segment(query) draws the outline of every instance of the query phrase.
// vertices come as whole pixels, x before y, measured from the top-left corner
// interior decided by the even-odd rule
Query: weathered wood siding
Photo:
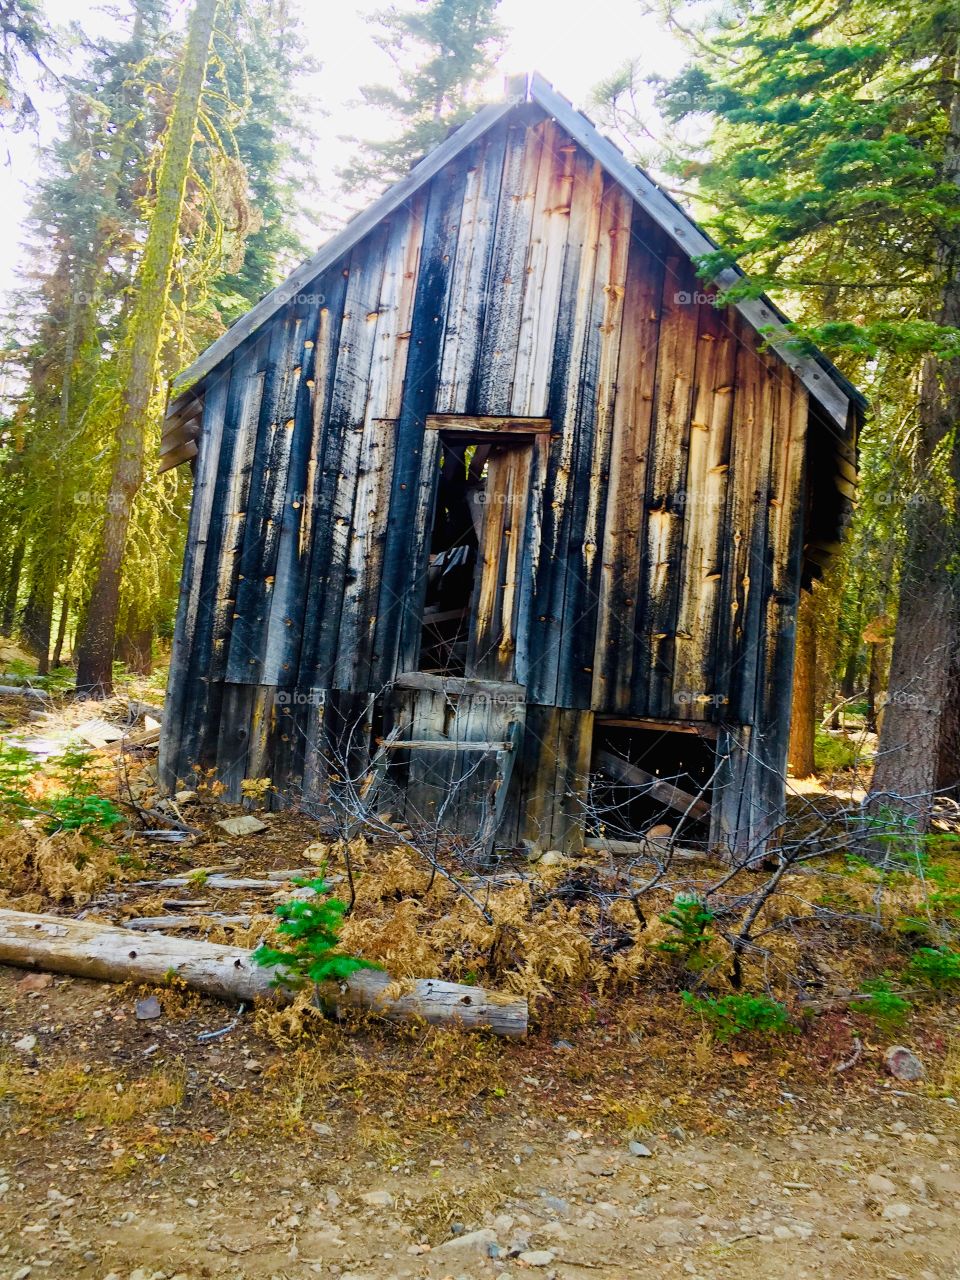
[[[491,598],[520,599],[516,635],[494,637],[488,676],[513,680],[526,690],[526,732],[510,821],[520,831],[522,814],[559,838],[572,820],[568,796],[575,773],[587,767],[593,714],[750,725],[763,764],[776,764],[786,746],[793,622],[800,577],[807,394],[800,382],[733,310],[713,307],[688,260],[592,158],[529,104],[481,137],[239,347],[198,389],[204,403],[194,504],[175,641],[162,767],[168,779],[214,764],[236,789],[243,776],[268,775],[292,789],[315,780],[317,736],[333,705],[377,731],[375,698],[400,672],[416,669],[440,432],[424,428],[429,414],[547,418],[553,426],[535,467],[516,467],[538,478],[514,513],[524,553],[504,559],[506,577],[490,579]]]

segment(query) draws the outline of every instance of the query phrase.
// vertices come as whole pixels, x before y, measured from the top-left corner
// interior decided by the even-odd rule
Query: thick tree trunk
[[[922,832],[928,828],[934,795],[945,773],[955,783],[958,764],[948,762],[941,738],[947,728],[947,711],[951,701],[950,679],[955,678],[958,616],[953,573],[950,564],[952,536],[938,500],[932,495],[912,509],[891,669],[871,792],[875,801],[904,811]]]
[[[143,936],[130,930],[90,922],[0,909],[0,963],[112,982],[166,983],[172,973],[195,990],[226,1000],[250,1002],[257,998],[290,999],[290,993],[270,986],[276,971],[253,964],[250,950],[156,934]],[[398,985],[383,971],[363,970],[350,976],[334,1003],[366,1008],[392,1021],[424,1020],[435,1025],[459,1025],[468,1029],[485,1029],[510,1038],[523,1038],[527,1029],[527,1002],[524,998],[499,996],[479,988],[424,978]]]
[[[142,482],[151,405],[158,389],[163,328],[167,312],[172,268],[178,240],[191,154],[208,59],[217,0],[196,0],[170,126],[166,137],[157,187],[156,202],[144,251],[133,287],[134,303],[124,340],[121,368],[121,415],[117,435],[117,452],[105,515],[97,576],[89,603],[78,656],[77,689],[89,696],[104,696],[112,690],[112,667],[123,558],[134,500]]]
[[[936,791],[956,788],[960,774],[960,514],[960,359],[925,358],[920,375],[919,428],[915,462],[915,496],[908,513],[907,539],[889,685],[869,803],[896,807],[911,819],[920,833],[928,829]],[[960,229],[944,227],[941,238],[942,305],[937,319],[942,326],[960,327]],[[960,52],[958,48],[944,147],[943,180],[960,187]]]
[[[38,674],[45,675],[49,673],[49,653],[55,592],[54,575],[49,564],[39,561],[34,564],[34,573],[28,598],[24,608],[20,629],[20,633],[24,646],[38,659]]]
[[[801,598],[798,614],[792,710],[788,754],[788,768],[794,777],[808,777],[815,771],[814,743],[815,727],[819,717],[817,713],[817,652],[815,603],[811,593],[803,592]]]

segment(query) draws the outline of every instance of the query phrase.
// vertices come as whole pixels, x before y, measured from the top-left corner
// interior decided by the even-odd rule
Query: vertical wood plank
[[[424,432],[426,418],[434,409],[449,296],[451,264],[455,257],[469,156],[431,184],[425,217],[406,381],[396,435],[396,457],[393,472],[376,620],[370,687],[382,687],[408,664],[414,665],[419,649],[422,602],[425,587],[425,531],[429,532],[436,481],[436,432]]]
[[[333,378],[316,507],[307,612],[312,622],[309,635],[305,634],[300,683],[302,687],[331,688],[337,652],[340,622],[348,569],[347,558],[357,489],[371,370],[373,363],[388,231],[383,224],[351,254],[338,350]]]
[[[642,588],[643,570],[641,553],[645,537],[645,501],[657,362],[664,269],[665,237],[635,210],[632,225],[613,422],[609,490],[603,540],[599,616],[592,701],[596,711],[646,713],[647,682],[639,677],[650,669],[649,645],[643,618]]]
[[[261,678],[264,684],[288,686],[296,682],[305,608],[309,586],[310,545],[312,537],[317,465],[321,452],[331,385],[331,372],[347,281],[339,269],[314,283],[306,293],[310,304],[303,341],[302,370],[295,406],[293,432],[275,570],[275,581],[270,597]]]
[[[517,347],[510,412],[518,415],[536,417],[546,416],[548,396],[570,214],[576,149],[554,121],[546,120],[536,127],[543,137],[540,165],[537,176]]]
[[[618,185],[605,183],[593,284],[593,311],[588,348],[585,357],[578,416],[576,470],[572,499],[571,545],[565,589],[560,671],[568,673],[569,687],[561,701],[563,705],[589,707],[592,698],[601,582],[603,532],[609,483],[610,462],[631,222],[632,204]]]
[[[481,340],[489,297],[492,255],[496,241],[497,225],[507,141],[507,128],[495,129],[476,149],[476,156],[467,171],[460,226],[452,268],[436,398],[437,412],[459,414],[470,412],[475,405]]]
[[[159,755],[159,776],[167,787],[175,787],[176,779],[190,764],[180,758],[185,717],[189,720],[199,709],[187,704],[192,652],[199,639],[198,624],[200,620],[205,561],[210,537],[225,428],[231,361],[224,372],[207,388],[204,398],[203,416],[175,625]]]
[[[722,615],[718,628],[718,664],[714,684],[717,693],[728,698],[728,719],[737,724],[754,724],[760,651],[761,597],[765,553],[770,462],[775,423],[773,358],[758,352],[759,338],[740,321],[730,472],[726,515],[727,541],[722,584]]]
[[[299,305],[292,304],[275,319],[265,373],[258,431],[252,465],[237,582],[235,615],[230,637],[225,677],[230,681],[256,683],[260,681],[270,604],[285,503],[287,473],[294,427],[294,411],[301,380],[301,364],[307,319]]]
[[[733,314],[705,304],[700,322],[687,469],[683,551],[681,560],[671,717],[698,720],[723,718],[726,711],[723,694],[714,689],[715,633],[719,609],[725,529],[724,521],[734,398],[737,349]]]
[[[809,412],[808,392],[800,381],[780,367],[776,387],[777,416],[768,507],[767,564],[763,594],[765,603],[762,643],[762,676],[758,699],[757,718],[760,751],[771,783],[766,796],[772,824],[783,816],[784,799],[781,779],[785,778],[791,708],[797,613],[802,567],[803,494],[806,465],[806,440]]]
[[[644,624],[649,636],[650,666],[647,675],[647,705],[650,716],[669,717],[672,701],[677,613],[685,508],[685,490],[695,363],[701,308],[694,300],[699,287],[692,265],[685,255],[672,250],[666,257],[662,300],[652,443],[647,474],[645,560],[643,599],[645,611]]]
[[[488,458],[483,526],[478,553],[468,649],[466,674],[477,678],[510,681],[514,680],[520,596],[520,577],[524,563],[524,536],[532,478],[533,450],[531,445],[511,446],[493,446]]]
[[[409,342],[401,325],[408,314],[415,281],[406,275],[412,249],[419,246],[423,221],[407,215],[395,220],[385,251],[385,263],[374,340],[374,348],[358,462],[357,488],[346,555],[345,585],[332,684],[339,688],[366,688],[369,682],[370,649],[379,587],[379,570],[394,461],[395,424],[386,418],[396,385],[403,382],[396,365],[405,365]]]
[[[537,177],[543,145],[543,132],[523,122],[509,127],[493,245],[484,294],[484,319],[477,374],[476,413],[499,415],[509,413],[520,338],[525,272],[537,186]]]
[[[570,674],[561,670],[561,655],[566,621],[564,607],[570,556],[575,553],[574,508],[577,498],[577,462],[580,455],[579,414],[585,401],[592,400],[598,344],[591,343],[593,312],[592,288],[599,241],[603,190],[603,170],[578,149],[574,157],[574,177],[551,378],[548,414],[560,441],[552,451],[548,483],[549,501],[546,507],[533,614],[529,679],[531,700],[547,705],[565,702],[572,696]]]

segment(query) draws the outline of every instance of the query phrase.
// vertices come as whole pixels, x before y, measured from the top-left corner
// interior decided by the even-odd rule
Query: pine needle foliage
[[[318,984],[332,980],[343,980],[358,970],[378,968],[373,963],[337,950],[347,904],[338,898],[329,896],[330,886],[322,876],[314,879],[296,879],[294,885],[313,890],[313,896],[307,899],[296,899],[278,906],[275,911],[281,922],[277,927],[277,932],[290,940],[290,947],[274,948],[263,944],[253,952],[253,962],[265,967],[275,967],[284,971],[277,983],[298,987],[308,983]]]
[[[348,191],[402,178],[410,166],[439,143],[453,126],[462,122],[474,108],[479,89],[491,71],[502,44],[503,30],[495,16],[500,0],[419,0],[409,9],[394,5],[371,16],[378,29],[373,41],[390,57],[398,69],[394,83],[361,85],[364,102],[396,120],[400,132],[387,141],[360,143],[358,160],[340,173]]]

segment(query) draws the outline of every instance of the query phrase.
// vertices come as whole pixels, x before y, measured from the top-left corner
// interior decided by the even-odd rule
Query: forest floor
[[[515,948],[478,979],[531,997],[531,1035],[520,1043],[454,1030],[251,1010],[232,1024],[237,1011],[173,986],[149,990],[0,968],[0,1280],[73,1277],[95,1280],[267,1280],[428,1278],[700,1276],[960,1278],[960,1024],[955,996],[931,992],[898,1027],[880,1025],[847,1001],[860,975],[891,971],[900,942],[882,942],[857,923],[825,933],[815,912],[804,922],[809,938],[765,959],[807,974],[816,951],[818,1016],[797,1014],[792,1034],[721,1041],[683,1005],[674,959],[656,948],[614,975],[610,939],[627,927],[615,912],[600,932],[591,908],[562,895],[584,872],[545,867],[538,882],[498,890]],[[1,905],[119,922],[192,906],[204,935],[250,945],[288,890],[213,890],[208,869],[226,866],[251,879],[311,861],[319,832],[295,814],[262,814],[265,832],[229,838],[215,824],[231,812],[213,794],[188,810],[204,834],[179,846],[151,844],[134,830],[114,833],[80,860],[69,838],[42,841],[43,856],[23,854],[18,835],[0,843]],[[473,980],[489,940],[439,887],[433,908],[410,889],[421,872],[397,848],[357,853],[363,874],[353,943],[396,970]],[[808,875],[793,893],[835,905],[877,896],[868,872],[836,868],[829,881]],[[925,1063],[926,1078],[909,1085],[884,1072],[884,1050],[899,1041]],[[57,737],[58,724],[32,716],[36,733]],[[163,889],[155,880],[187,872],[189,884]],[[245,916],[237,927],[216,925],[216,911]],[[150,771],[146,747],[124,773]],[[83,714],[70,706],[60,727]]]

